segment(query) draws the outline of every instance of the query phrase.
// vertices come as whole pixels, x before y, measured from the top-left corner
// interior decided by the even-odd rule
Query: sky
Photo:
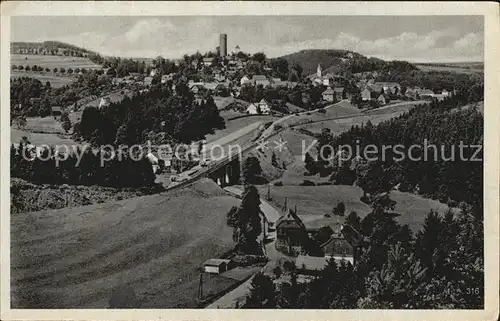
[[[484,21],[482,16],[163,16],[159,17],[149,16],[16,16],[11,19],[11,41],[33,41],[58,40],[86,48],[107,55],[126,57],[155,57],[160,55],[166,58],[180,58],[184,54],[190,54],[199,51],[203,53],[216,48],[219,44],[219,33],[228,34],[228,52],[237,45],[245,52],[253,53],[263,51],[269,57],[276,57],[305,49],[345,49],[388,60],[396,59],[417,62],[451,62],[484,61]]]

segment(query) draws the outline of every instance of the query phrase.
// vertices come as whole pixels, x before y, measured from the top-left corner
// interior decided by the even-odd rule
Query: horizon
[[[168,59],[180,59],[184,54],[203,53],[215,50],[219,42],[219,34],[224,33],[228,34],[228,53],[238,44],[242,51],[249,53],[264,52],[270,59],[304,50],[347,50],[386,60],[403,60],[414,63],[435,63],[484,62],[484,31],[482,17],[478,16],[192,16],[176,17],[172,16],[150,17],[89,16],[85,17],[45,16],[18,16],[12,18],[11,42],[29,42],[60,41],[93,51],[105,56],[113,56],[131,58],[153,59],[159,55]],[[368,28],[358,28],[363,24]]]

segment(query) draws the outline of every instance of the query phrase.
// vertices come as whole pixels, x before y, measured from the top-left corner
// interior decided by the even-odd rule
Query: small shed
[[[208,260],[203,264],[203,268],[204,272],[209,273],[219,274],[224,272],[230,269],[231,267],[231,260],[227,259],[217,259],[213,258]]]
[[[62,113],[62,107],[60,106],[52,106],[51,109],[52,115],[55,116],[60,116]]]

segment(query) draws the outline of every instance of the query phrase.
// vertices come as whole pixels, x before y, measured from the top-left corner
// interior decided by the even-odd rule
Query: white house
[[[241,78],[240,82],[241,86],[242,86],[246,84],[251,84],[252,82],[252,80],[246,75],[245,75]]]
[[[109,106],[111,102],[110,97],[105,97],[101,98],[98,108],[100,109],[105,107]]]
[[[266,115],[270,113],[270,106],[268,102],[263,98],[258,104],[258,105],[260,109],[262,114]]]
[[[253,103],[251,104],[247,107],[246,112],[247,114],[251,114],[253,115],[258,114],[258,108],[256,104]]]

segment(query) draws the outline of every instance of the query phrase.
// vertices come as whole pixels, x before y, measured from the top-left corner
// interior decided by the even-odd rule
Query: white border
[[[1,137],[2,155],[0,164],[1,186],[1,281],[1,320],[35,319],[40,320],[103,320],[135,320],[142,319],[193,320],[330,320],[334,319],[351,320],[453,320],[497,320],[499,311],[499,150],[500,144],[498,127],[500,123],[499,84],[500,30],[498,5],[493,2],[316,2],[291,2],[285,3],[267,2],[81,2],[1,2],[1,71]],[[10,281],[9,259],[10,255],[9,180],[9,162],[10,128],[9,124],[10,16],[17,15],[31,16],[38,15],[135,15],[140,16],[183,15],[436,15],[485,15],[485,133],[484,148],[485,268],[485,310],[307,310],[204,310],[192,309],[106,310],[95,309],[61,310],[10,310]]]

